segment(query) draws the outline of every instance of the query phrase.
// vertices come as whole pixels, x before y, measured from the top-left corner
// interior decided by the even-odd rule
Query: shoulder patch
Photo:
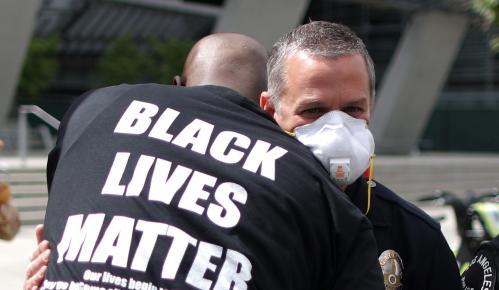
[[[463,289],[477,289],[498,290],[496,283],[497,277],[497,266],[493,257],[490,252],[484,251],[479,251],[476,255],[471,262],[469,267],[463,275],[462,278]]]

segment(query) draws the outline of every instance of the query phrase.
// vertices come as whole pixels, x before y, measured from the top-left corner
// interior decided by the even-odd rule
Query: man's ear
[[[183,79],[184,78],[178,75],[175,75],[173,79],[173,85],[178,86],[185,86],[185,80]]]
[[[273,116],[275,112],[275,109],[273,105],[269,100],[270,100],[270,95],[267,91],[263,91],[260,96],[260,101],[259,99],[260,107],[260,108],[267,112],[269,115]]]

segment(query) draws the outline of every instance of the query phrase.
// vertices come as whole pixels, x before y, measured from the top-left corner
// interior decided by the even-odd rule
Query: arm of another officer
[[[486,289],[495,290],[499,289],[499,234],[492,241],[483,242],[475,254],[468,269],[462,274],[462,283],[464,289]]]

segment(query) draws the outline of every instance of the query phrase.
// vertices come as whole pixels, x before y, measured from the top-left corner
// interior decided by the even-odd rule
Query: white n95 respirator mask
[[[368,128],[365,120],[355,118],[341,111],[332,111],[325,114],[315,121],[309,124],[295,128],[294,132],[297,139],[311,150],[329,172],[331,177],[338,185],[343,186],[349,185],[362,175],[365,170],[369,167],[371,158],[374,154],[374,139]]]

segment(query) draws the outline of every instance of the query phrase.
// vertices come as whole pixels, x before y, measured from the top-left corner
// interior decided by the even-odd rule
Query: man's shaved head
[[[234,33],[216,33],[205,37],[198,41],[191,50],[186,60],[182,77],[186,86],[207,85],[218,85],[227,87],[236,90],[241,94],[257,102],[261,92],[266,90],[267,85],[266,76],[266,67],[267,53],[264,47],[258,42],[252,38],[245,35]]]

